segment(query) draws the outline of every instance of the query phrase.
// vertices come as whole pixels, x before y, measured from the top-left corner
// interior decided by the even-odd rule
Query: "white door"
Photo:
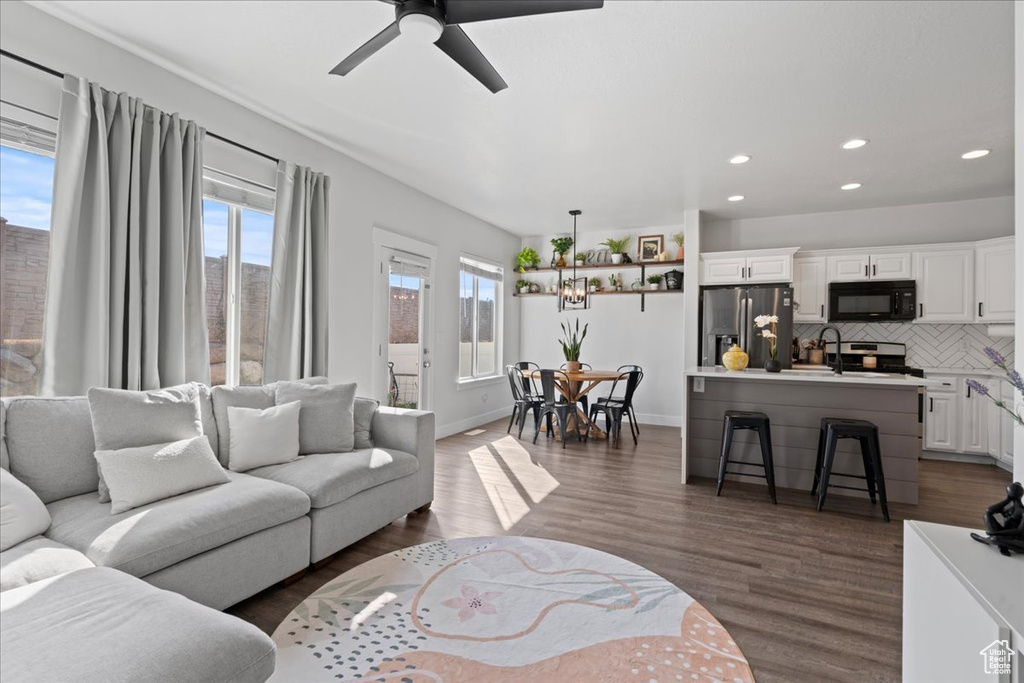
[[[751,283],[791,283],[793,275],[793,256],[789,254],[776,255],[767,256],[754,256],[746,258],[746,282]]]
[[[381,268],[387,293],[386,316],[386,338],[378,346],[378,357],[387,368],[386,404],[392,407],[430,409],[431,351],[430,345],[431,309],[431,260],[424,256],[390,248],[383,248]]]
[[[794,300],[800,306],[793,314],[794,322],[805,323],[825,322],[826,318],[827,288],[826,271],[827,263],[825,257],[814,257],[804,258],[796,257],[793,262],[793,278]]]
[[[988,416],[989,400],[968,387],[962,385],[961,407],[963,438],[963,452],[970,453],[988,454],[988,433],[989,427]]]
[[[701,285],[716,285],[739,284],[744,282],[746,278],[746,265],[747,259],[741,258],[701,258],[702,272]]]
[[[929,389],[926,396],[927,404],[925,408],[925,450],[957,451],[959,447],[959,439],[958,426],[960,419],[958,404],[958,392],[947,390],[946,391]]]
[[[976,277],[977,317],[979,323],[1014,322],[1015,291],[1014,274],[1014,246],[1012,242],[1004,245],[979,247],[976,252]]]
[[[897,253],[873,255],[870,257],[871,279],[890,280],[910,279],[912,275],[912,255],[908,252]]]
[[[870,260],[868,254],[844,254],[828,257],[828,282],[868,280],[870,276]]]
[[[973,322],[975,318],[974,307],[974,249],[969,249],[919,252],[915,254],[915,268],[917,284],[918,314],[915,322],[928,323],[942,323]]]

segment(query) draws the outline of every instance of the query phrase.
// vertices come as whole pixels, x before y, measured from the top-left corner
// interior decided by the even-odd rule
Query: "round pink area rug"
[[[732,637],[705,608],[667,580],[619,557],[577,545],[527,537],[463,538],[420,545],[376,558],[332,580],[295,608],[272,636],[279,649],[274,681],[391,681],[409,683],[448,681],[630,681],[639,683],[683,681],[742,683],[754,681],[748,663]]]

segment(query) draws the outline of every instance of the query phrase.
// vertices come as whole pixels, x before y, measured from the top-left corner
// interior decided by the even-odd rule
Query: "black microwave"
[[[916,282],[912,280],[889,281],[837,282],[829,284],[829,322],[865,322],[908,321],[916,318]]]

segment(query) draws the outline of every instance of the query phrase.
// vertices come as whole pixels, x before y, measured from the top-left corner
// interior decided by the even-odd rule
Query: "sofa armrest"
[[[371,436],[376,447],[396,449],[410,453],[422,460],[427,459],[433,463],[435,443],[435,416],[434,412],[388,407],[381,407],[375,412],[371,426]]]

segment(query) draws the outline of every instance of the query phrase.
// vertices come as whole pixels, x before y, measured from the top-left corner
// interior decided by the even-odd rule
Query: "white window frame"
[[[241,350],[240,332],[241,328],[241,305],[240,298],[242,261],[241,244],[242,216],[243,210],[247,209],[273,215],[275,204],[275,192],[264,186],[227,173],[204,167],[203,190],[203,199],[220,203],[228,206],[228,233],[226,273],[227,284],[225,295],[228,309],[225,318],[225,387],[238,387],[240,378]]]
[[[459,361],[456,366],[457,385],[461,387],[501,379],[504,371],[503,358],[503,322],[504,270],[503,266],[493,261],[469,254],[460,254],[458,280],[459,303],[460,307],[457,318],[459,327],[456,335],[459,352]],[[462,277],[467,265],[482,270],[493,272],[496,277],[492,279],[495,285],[494,336],[494,372],[484,375],[478,373],[479,339],[479,281],[482,276],[473,272],[473,316],[471,348],[472,352],[471,373],[468,377],[461,377],[461,363]]]

